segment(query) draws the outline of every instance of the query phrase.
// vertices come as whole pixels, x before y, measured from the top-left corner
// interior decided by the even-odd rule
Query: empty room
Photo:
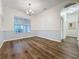
[[[0,59],[79,59],[79,0],[0,0]]]

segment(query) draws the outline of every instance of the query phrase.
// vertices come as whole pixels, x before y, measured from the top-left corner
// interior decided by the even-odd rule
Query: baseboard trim
[[[62,42],[62,40],[54,39],[41,36],[32,36],[28,37],[23,37],[17,38],[6,40],[4,40],[0,45],[0,49],[4,43],[4,42],[16,40],[20,40],[24,38],[26,38],[37,37],[43,38],[54,41],[58,42]]]
[[[20,40],[24,38],[30,38],[35,36],[31,36],[29,37],[23,37],[11,39],[5,40],[2,42],[1,41],[0,48],[1,48],[4,43],[5,42],[17,40]]]
[[[54,41],[61,42],[61,40],[55,39],[50,38],[41,36],[35,36],[38,37],[45,38],[46,39]]]
[[[69,37],[76,38],[77,40],[77,37],[70,36],[66,36],[66,38]]]
[[[2,41],[4,42],[1,42],[0,47],[0,48],[4,45],[2,44],[6,41]]]

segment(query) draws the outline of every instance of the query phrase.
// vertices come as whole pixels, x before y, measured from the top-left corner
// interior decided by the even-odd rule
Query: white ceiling
[[[66,0],[3,0],[2,3],[3,1],[3,6],[8,6],[8,7],[17,9],[22,11],[26,11],[27,3],[31,2],[29,3],[31,3],[31,7],[35,12],[36,13],[40,12],[44,10],[44,8],[48,8],[47,9],[57,5],[58,4],[59,4],[64,1]]]

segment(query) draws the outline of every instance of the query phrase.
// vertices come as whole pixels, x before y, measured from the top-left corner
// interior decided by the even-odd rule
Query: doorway
[[[79,21],[79,3],[75,4],[77,3],[74,3],[72,4],[68,6],[68,5],[63,8],[61,12],[61,16],[62,18],[61,22],[62,30],[61,29],[62,33],[62,38],[64,39],[68,37],[76,37],[77,39],[78,35],[79,30],[78,32],[79,27],[78,29]]]

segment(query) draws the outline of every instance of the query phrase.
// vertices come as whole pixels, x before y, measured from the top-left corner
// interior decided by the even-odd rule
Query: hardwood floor
[[[26,38],[21,40],[17,40],[6,42],[5,42],[0,50],[0,59],[79,59],[79,53],[78,46],[76,38],[67,37],[69,38],[67,38],[62,42],[61,43],[53,41],[38,37],[33,37],[31,38]]]

